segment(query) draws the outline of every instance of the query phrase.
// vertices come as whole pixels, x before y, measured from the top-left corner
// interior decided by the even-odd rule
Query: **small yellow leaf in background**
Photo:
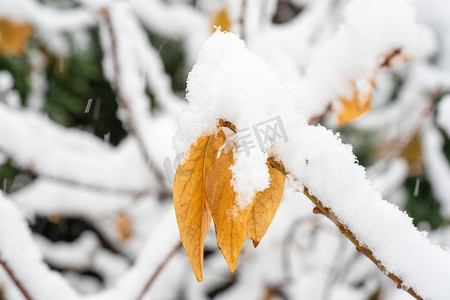
[[[234,273],[236,269],[239,254],[243,246],[246,233],[246,227],[248,215],[252,207],[252,203],[243,208],[239,206],[236,200],[236,194],[231,183],[232,175],[230,168],[233,163],[233,151],[228,152],[223,152],[217,161],[213,165],[208,173],[206,186],[207,192],[207,197],[211,211],[215,226],[216,236],[218,246],[222,253],[231,271]]]
[[[58,224],[62,222],[63,220],[63,218],[60,214],[56,213],[55,213],[50,215],[49,214],[48,219],[49,221],[54,224]]]
[[[215,32],[215,27],[221,27],[222,31],[231,31],[231,23],[228,12],[227,11],[225,7],[212,14],[211,19],[211,33]]]
[[[353,87],[352,98],[339,98],[340,107],[334,109],[334,113],[337,115],[338,121],[339,126],[342,126],[352,121],[358,117],[371,109],[371,104],[373,84],[374,83],[370,82],[371,87],[369,92],[361,93],[354,84]]]
[[[255,196],[254,204],[248,216],[246,233],[247,237],[253,241],[254,247],[257,247],[260,241],[265,234],[274,217],[279,206],[283,195],[285,183],[285,176],[269,163],[267,163],[271,182],[269,187],[262,191],[257,193]]]
[[[116,217],[116,227],[119,238],[124,241],[128,239],[132,236],[133,230],[132,221],[129,215],[124,212],[119,212]]]
[[[32,27],[28,23],[17,21],[7,18],[0,18],[0,51],[5,55],[16,55],[23,54],[25,51],[26,44],[28,40],[32,35]]]
[[[395,157],[404,159],[408,166],[408,172],[409,176],[416,176],[423,172],[424,165],[422,143],[422,136],[420,131],[406,135],[404,134],[387,141],[381,142],[376,144],[374,148],[374,156],[379,159],[382,159],[386,157]]]
[[[202,272],[203,262],[204,244],[211,221],[211,214],[206,197],[205,185],[207,172],[217,158],[217,154],[219,150],[223,145],[225,141],[225,134],[221,129],[218,134],[200,137],[190,148],[188,156],[184,163],[179,165],[175,175],[173,189],[173,195],[175,211],[182,242],[194,273],[198,281],[203,281],[203,276]]]
[[[342,97],[338,99],[339,105],[334,108],[334,112],[338,119],[339,126],[342,126],[352,121],[371,109],[371,104],[373,89],[375,85],[373,79],[380,67],[391,67],[400,62],[406,62],[411,58],[402,52],[402,48],[396,48],[383,54],[380,58],[380,64],[375,68],[371,79],[366,80],[360,79],[352,83],[352,97]]]
[[[423,169],[424,164],[423,160],[422,145],[422,137],[420,133],[416,133],[409,142],[407,146],[403,150],[400,155],[407,163],[409,167],[409,176],[415,176],[421,173]]]

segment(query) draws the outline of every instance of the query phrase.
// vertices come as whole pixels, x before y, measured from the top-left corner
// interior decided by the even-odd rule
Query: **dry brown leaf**
[[[358,117],[371,109],[371,104],[372,94],[371,92],[363,94],[360,93],[354,85],[351,99],[344,98],[340,98],[339,100],[341,107],[334,111],[338,119],[339,126],[342,126],[352,121]]]
[[[5,55],[16,55],[23,54],[25,50],[26,43],[33,33],[32,28],[28,23],[18,21],[7,18],[0,18],[0,51]]]
[[[203,281],[202,269],[203,265],[204,242],[211,222],[211,213],[206,198],[205,185],[207,172],[217,158],[217,154],[219,150],[223,145],[225,141],[225,135],[221,129],[218,134],[200,137],[195,144],[190,147],[189,156],[184,163],[179,165],[174,178],[173,193],[174,205],[181,238],[184,247],[194,273],[198,281]]]
[[[124,212],[119,212],[116,217],[116,227],[119,238],[124,241],[128,239],[132,236],[133,232],[132,220],[131,219],[129,215]]]
[[[225,7],[212,14],[211,19],[211,32],[215,32],[215,27],[221,27],[222,31],[231,31],[231,23],[228,12]]]
[[[233,163],[233,151],[223,152],[218,160],[213,165],[207,175],[206,189],[208,202],[210,207],[215,227],[217,243],[231,271],[234,273],[236,269],[239,254],[242,248],[245,239],[247,218],[252,206],[251,204],[243,208],[240,207],[236,200],[236,194],[231,184],[232,174],[230,167]]]
[[[275,215],[281,201],[283,195],[285,183],[285,176],[269,163],[266,164],[268,165],[271,182],[269,187],[255,195],[254,204],[248,216],[246,234],[253,242],[255,248],[257,246],[265,234]]]

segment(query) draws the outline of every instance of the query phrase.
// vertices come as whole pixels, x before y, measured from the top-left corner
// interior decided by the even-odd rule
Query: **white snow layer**
[[[26,223],[18,211],[10,201],[5,199],[0,191],[0,257],[14,272],[17,279],[23,284],[25,289],[31,293],[36,300],[53,299],[78,299],[75,292],[62,277],[58,272],[53,271],[43,262],[43,258],[36,245],[34,244],[33,239]]]
[[[439,125],[446,133],[449,138],[450,136],[450,96],[446,94],[443,98],[438,104],[437,109],[437,121]]]
[[[280,76],[265,62],[247,50],[243,41],[233,34],[216,32],[204,45],[199,54],[197,62],[189,76],[187,97],[189,102],[180,119],[179,128],[173,142],[176,152],[187,152],[190,145],[203,135],[216,131],[217,119],[224,119],[236,125],[239,134],[250,133],[254,126],[279,117],[289,139],[272,138],[260,147],[256,144],[249,152],[237,150],[233,172],[234,181],[246,183],[233,185],[243,207],[255,192],[268,186],[268,175],[264,168],[267,156],[274,156],[282,161],[287,171],[303,184],[353,232],[362,245],[366,245],[389,272],[398,275],[407,287],[411,287],[419,294],[428,299],[448,299],[450,288],[447,282],[450,277],[450,255],[447,251],[430,243],[424,234],[417,230],[409,217],[396,206],[385,201],[366,178],[365,169],[356,163],[350,145],[344,145],[331,131],[319,126],[308,126],[294,97],[280,81]],[[388,1],[396,6],[404,1]]]
[[[113,189],[119,186],[125,189],[138,190],[147,189],[151,181],[151,176],[140,158],[138,150],[134,140],[127,140],[118,147],[114,148],[88,133],[73,128],[69,129],[55,124],[37,112],[16,110],[0,104],[0,135],[4,138],[0,139],[0,152],[12,158],[14,162],[22,167],[51,178],[58,178],[64,181],[73,181],[88,185],[96,185]],[[119,169],[123,172],[115,172]],[[60,174],[64,174],[63,178]]]
[[[41,238],[36,241],[41,245],[47,258],[59,265],[71,264],[66,255],[72,252],[71,259],[77,258],[83,261],[75,261],[79,267],[93,259],[87,255],[95,251],[97,261],[90,266],[103,274],[103,268],[106,273],[116,276],[112,278],[105,278],[109,281],[117,281],[116,285],[99,293],[82,297],[73,290],[58,272],[51,271],[43,261],[43,255],[39,250],[23,217],[11,201],[5,198],[0,191],[0,259],[8,265],[18,279],[36,300],[61,299],[73,300],[77,299],[103,299],[107,300],[136,299],[143,290],[147,282],[157,270],[171,251],[176,250],[179,243],[179,237],[172,207],[163,213],[162,220],[156,228],[154,233],[149,237],[133,266],[124,273],[126,266],[115,259],[113,261],[110,254],[105,251],[95,250],[98,241],[92,239],[92,236],[87,233],[83,236],[75,244],[65,245],[63,243],[50,245]],[[116,280],[120,274],[120,279]]]
[[[430,179],[430,182],[433,193],[439,201],[441,205],[443,215],[448,217],[450,214],[450,166],[442,150],[444,144],[444,140],[439,131],[428,122],[426,127],[424,129],[424,138],[422,144],[424,151],[424,155],[426,172]]]

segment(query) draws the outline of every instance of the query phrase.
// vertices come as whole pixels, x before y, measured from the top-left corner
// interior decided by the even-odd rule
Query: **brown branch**
[[[382,67],[392,67],[392,63],[395,58],[402,55],[402,51],[401,46],[400,48],[396,48],[394,49],[384,57],[384,59],[380,64],[379,66]]]
[[[337,216],[333,213],[331,209],[324,206],[322,204],[317,198],[311,195],[305,186],[303,193],[314,203],[321,213],[329,219],[338,227],[339,231],[351,241],[356,247],[357,251],[363,254],[367,257],[386,275],[397,284],[397,288],[405,290],[407,292],[417,299],[423,300],[412,288],[408,288],[403,285],[403,281],[396,275],[392,273],[387,272],[385,268],[379,260],[375,258],[372,251],[365,246],[361,245],[353,233],[343,224],[339,220]],[[284,169],[284,167],[276,162],[269,158],[269,162],[281,172],[286,175],[288,174]]]
[[[4,269],[8,275],[9,277],[20,291],[24,297],[24,298],[28,300],[32,300],[34,299],[28,291],[20,281],[17,277],[13,271],[6,262],[1,258],[1,254],[0,256],[0,264]]]
[[[162,263],[160,264],[152,275],[147,282],[136,300],[142,300],[147,292],[158,276],[173,256],[182,248],[182,244],[178,243],[168,254]]]
[[[304,187],[304,195],[308,197],[316,206],[315,213],[319,213],[318,208],[320,211],[320,213],[324,215],[336,225],[341,233],[351,241],[355,246],[357,251],[363,254],[371,260],[380,270],[382,272],[397,284],[397,288],[402,289],[406,291],[416,299],[423,300],[423,298],[417,294],[414,290],[403,285],[403,280],[396,275],[392,273],[387,272],[386,268],[383,266],[381,261],[374,257],[373,252],[364,245],[361,245],[351,230],[344,225],[333,212],[330,208],[324,206],[317,198],[310,194],[307,187]],[[286,176],[288,173],[281,162],[276,162],[273,158],[268,158],[268,162],[275,168],[279,171]],[[219,126],[223,126],[227,127],[236,133],[236,127],[228,121],[219,120]]]
[[[114,75],[112,84],[117,96],[119,106],[126,112],[126,118],[124,121],[126,126],[135,138],[139,149],[150,172],[154,174],[159,184],[158,190],[161,198],[171,195],[171,192],[166,189],[165,178],[162,172],[158,169],[150,156],[149,152],[136,122],[131,108],[129,99],[126,98],[122,90],[120,83],[120,68],[116,36],[111,18],[110,13],[107,9],[104,9],[99,12],[104,17],[109,34],[111,45],[111,52]]]
[[[247,7],[247,0],[241,0],[241,11],[239,20],[240,30],[240,38],[245,41],[246,41],[246,33],[245,22]]]

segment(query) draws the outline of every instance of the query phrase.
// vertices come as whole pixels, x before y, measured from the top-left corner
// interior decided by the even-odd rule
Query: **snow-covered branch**
[[[167,185],[162,169],[156,164],[152,157],[149,146],[152,142],[147,137],[145,133],[148,130],[152,130],[151,122],[148,117],[149,110],[149,101],[145,94],[145,78],[147,70],[142,68],[139,60],[133,59],[127,59],[134,49],[140,50],[141,45],[137,46],[128,41],[130,33],[135,35],[137,40],[142,39],[143,32],[137,30],[136,22],[130,12],[130,8],[122,2],[103,11],[104,16],[103,41],[104,47],[106,54],[105,69],[109,71],[105,74],[110,80],[116,92],[118,101],[120,107],[123,121],[130,132],[134,137],[146,165],[155,177],[157,181],[159,191],[161,195],[167,195],[168,192],[164,190]]]
[[[208,1],[162,0],[17,0],[0,2],[0,189],[6,193],[0,195],[0,299],[59,300],[224,299],[268,299],[355,300],[379,298],[397,300],[410,296],[404,290],[419,299],[448,300],[450,291],[446,282],[450,276],[449,192],[450,84],[450,5],[441,0],[264,0],[212,0]],[[203,156],[214,161],[233,148],[233,158],[226,167],[237,205],[223,214],[225,222],[232,220],[260,194],[278,185],[271,175],[274,170],[286,183],[284,190],[278,184],[279,208],[257,249],[244,240],[235,275],[229,272],[216,242],[220,226],[202,226],[204,283],[197,283],[191,271],[176,228],[171,184],[182,156],[191,152],[199,138],[210,137],[222,128],[226,137],[218,156]],[[203,202],[209,197],[207,164],[198,164]],[[187,204],[186,214],[176,218],[186,220],[195,209]],[[201,208],[207,220],[213,204]],[[179,86],[187,78],[187,98]],[[220,26],[231,33],[214,32]],[[197,222],[186,230],[196,230]]]
[[[60,299],[78,299],[77,294],[56,271],[51,271],[43,261],[42,255],[34,242],[25,222],[13,203],[6,199],[0,193],[0,261],[17,286],[22,292],[26,299],[40,300],[49,299],[56,297]]]
[[[138,195],[147,192],[152,177],[148,172],[137,154],[138,150],[135,143],[130,140],[124,142],[118,148],[114,148],[88,133],[75,129],[68,129],[57,125],[36,112],[13,109],[0,104],[0,122],[4,125],[0,126],[0,133],[3,137],[0,141],[0,152],[19,166],[37,175],[64,183],[99,191],[110,191],[125,194]],[[122,170],[130,175],[125,177],[114,170]]]
[[[425,235],[417,230],[409,217],[395,206],[383,200],[367,179],[363,168],[355,163],[355,158],[349,146],[343,144],[331,131],[319,126],[308,126],[296,105],[295,99],[282,84],[277,73],[266,63],[246,49],[244,43],[232,34],[218,32],[205,43],[188,81],[188,98],[190,105],[181,118],[179,130],[176,136],[176,146],[178,151],[186,153],[189,146],[201,136],[215,131],[220,118],[235,124],[237,133],[278,116],[282,121],[288,141],[274,136],[248,152],[240,145],[235,154],[233,173],[234,187],[239,205],[245,206],[256,192],[267,188],[269,183],[265,163],[267,158],[273,157],[284,165],[284,170],[293,177],[299,190],[304,185],[306,193],[323,213],[328,216],[357,247],[361,252],[369,257],[389,276],[397,282],[399,286],[418,298],[445,299],[450,293],[444,281],[450,276],[450,254],[438,246],[430,244]]]

